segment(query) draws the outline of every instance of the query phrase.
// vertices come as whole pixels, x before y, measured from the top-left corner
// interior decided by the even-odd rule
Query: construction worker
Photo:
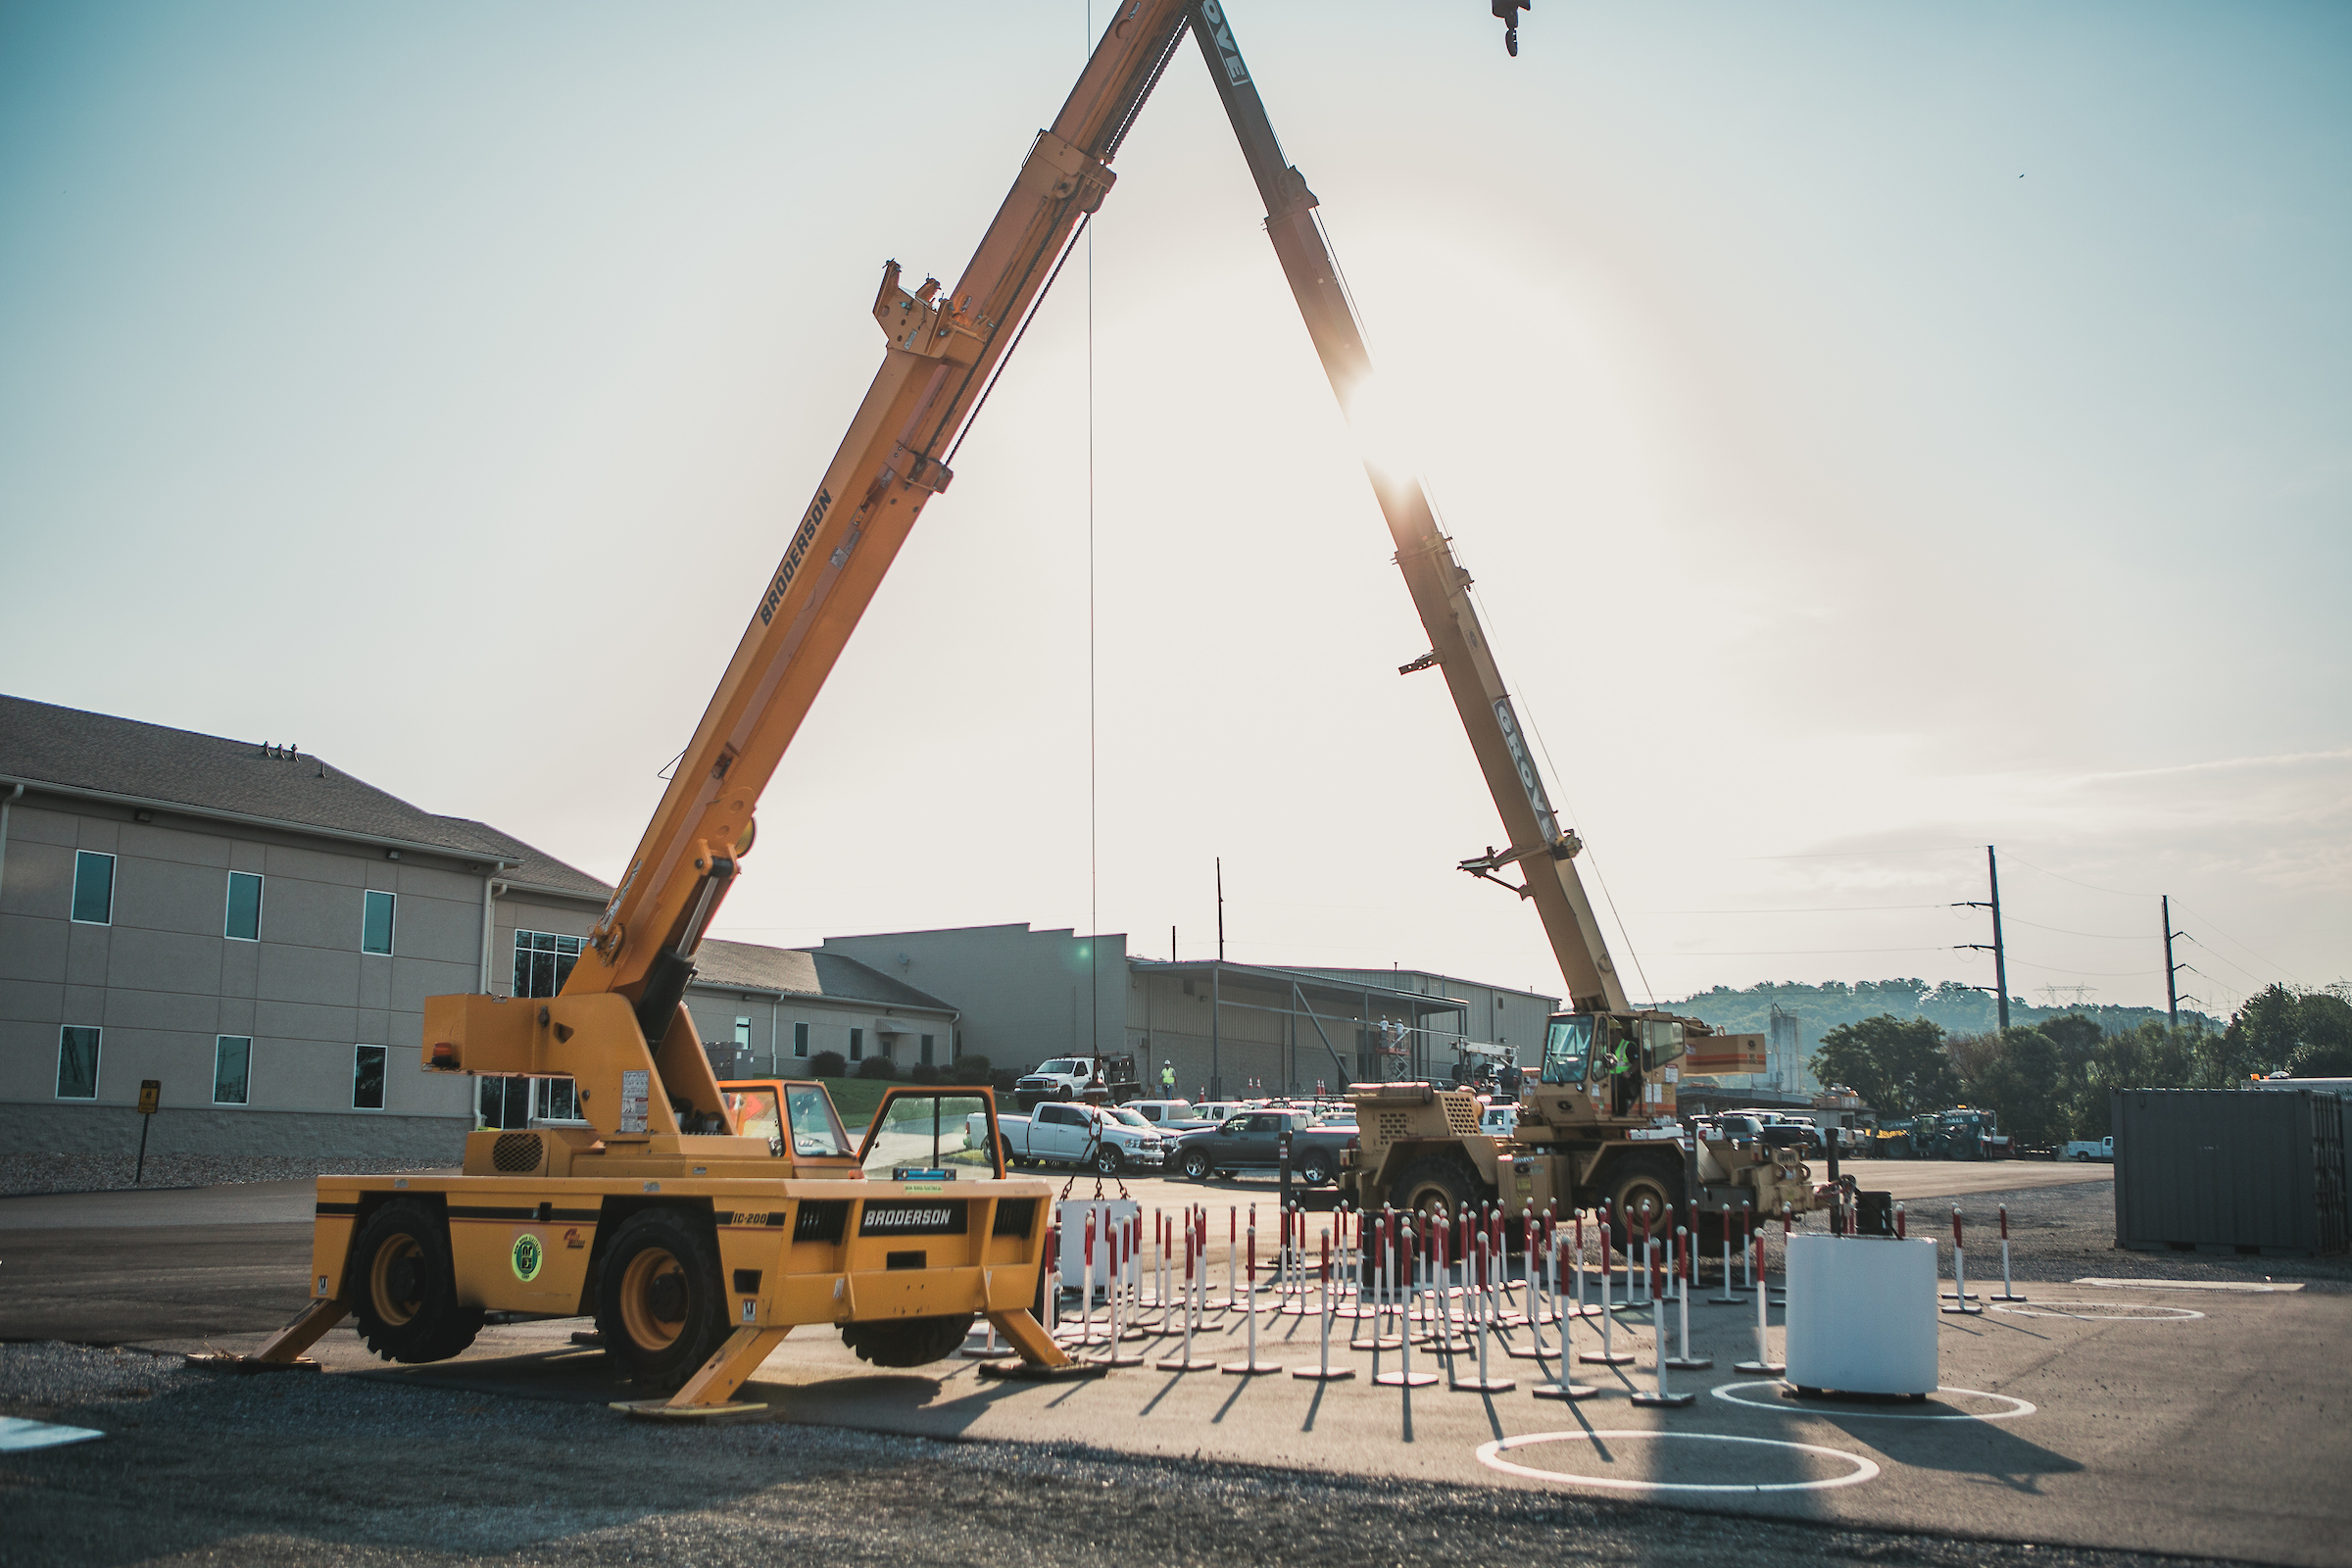
[[[1172,1059],[1164,1059],[1160,1079],[1164,1098],[1173,1099],[1175,1095],[1177,1079],[1173,1068]]]
[[[1610,1067],[1615,1091],[1616,1112],[1620,1117],[1632,1114],[1640,1090],[1634,1064],[1631,1057],[1627,1039],[1621,1035],[1614,1045]]]

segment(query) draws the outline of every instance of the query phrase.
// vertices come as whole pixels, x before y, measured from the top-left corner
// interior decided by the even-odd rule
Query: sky
[[[2352,972],[2352,10],[2329,4],[1564,3],[1527,15],[1516,61],[1475,0],[1233,0],[1228,12],[1289,155],[1308,179],[1416,451],[1639,996],[1760,982],[1911,976],[1987,985],[1984,846],[1998,846],[2013,995],[2161,1005],[2160,895],[2172,896],[2183,991],[2217,1013],[2272,981],[2322,986]],[[817,4],[0,4],[0,691],[212,733],[295,744],[429,809],[484,819],[607,879],[617,875],[882,353],[868,308],[885,259],[953,278],[1081,66],[1104,0]],[[1213,955],[1221,858],[1227,956],[1244,962],[1421,968],[1557,994],[1558,975],[1532,910],[1453,868],[1501,832],[1439,677],[1396,672],[1425,649],[1370,492],[1264,236],[1252,187],[1190,44],[1120,153],[1117,181],[765,795],[760,843],[713,934],[794,946],[834,934],[1011,921],[1129,933],[1132,953]]]

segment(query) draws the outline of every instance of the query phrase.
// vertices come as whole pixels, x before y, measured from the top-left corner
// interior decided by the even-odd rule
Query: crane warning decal
[[[766,593],[760,611],[760,617],[763,624],[768,623],[805,560],[831,502],[829,490],[820,486],[819,493],[806,514]]]
[[[868,1201],[864,1207],[859,1229],[860,1236],[962,1235],[966,1233],[968,1204],[962,1202]]]
[[[1251,79],[1240,54],[1218,0],[1206,0],[1201,9],[1201,15],[1209,25],[1211,38],[1215,45],[1229,82],[1235,86],[1247,84]]]

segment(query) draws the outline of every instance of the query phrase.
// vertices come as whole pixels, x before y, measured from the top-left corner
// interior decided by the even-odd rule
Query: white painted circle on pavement
[[[2005,1401],[2011,1408],[1989,1412],[1871,1410],[1827,1400],[1790,1402],[1782,1398],[1777,1391],[1789,1386],[1784,1383],[1734,1383],[1718,1385],[1711,1391],[1714,1396],[1739,1405],[1785,1410],[1821,1409],[1825,1415],[1834,1411],[1837,1418],[1897,1419],[1919,1421],[2001,1421],[2038,1412],[2034,1404],[2014,1396],[1939,1385],[1936,1393]],[[1740,1391],[1753,1388],[1765,1391],[1766,1398],[1746,1397]]]
[[[1522,1435],[1488,1443],[1475,1450],[1479,1462],[1499,1471],[1545,1482],[1636,1493],[1743,1494],[1827,1490],[1859,1484],[1879,1477],[1881,1467],[1866,1457],[1840,1449],[1787,1441],[1724,1435],[1654,1430],[1585,1431],[1581,1430]],[[1577,1475],[1517,1464],[1501,1456],[1512,1449],[1556,1443],[1596,1443],[1603,1441],[1671,1441],[1743,1445],[1803,1452],[1842,1461],[1855,1467],[1849,1474],[1823,1479],[1771,1483],[1681,1483]]]
[[[2118,1301],[2037,1300],[2029,1305],[1991,1304],[1990,1311],[2011,1315],[2086,1320],[2164,1322],[2202,1319],[2207,1314],[2187,1308],[2164,1304]],[[2051,1310],[2056,1308],[2071,1308],[2080,1310]]]

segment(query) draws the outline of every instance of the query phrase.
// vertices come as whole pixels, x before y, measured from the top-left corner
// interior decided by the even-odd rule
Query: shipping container
[[[2117,1246],[2140,1250],[2202,1250],[2293,1253],[2339,1252],[2347,1249],[2344,1102],[2331,1095],[2278,1092],[2131,1090],[2113,1092]]]

